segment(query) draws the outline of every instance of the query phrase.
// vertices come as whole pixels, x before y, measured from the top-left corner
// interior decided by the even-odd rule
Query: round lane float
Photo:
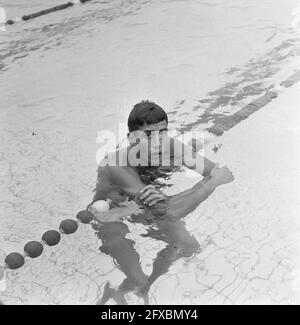
[[[76,216],[76,217],[81,223],[86,224],[90,223],[94,218],[94,215],[89,211],[87,210],[83,210],[79,212]]]
[[[5,263],[9,269],[17,269],[21,267],[25,264],[25,260],[23,256],[23,255],[19,254],[21,253],[14,252],[6,256],[5,261]]]
[[[62,221],[59,227],[60,231],[65,234],[71,234],[76,232],[78,228],[78,223],[74,220],[70,219],[66,219]]]
[[[58,244],[60,242],[61,236],[59,232],[54,230],[49,230],[44,233],[42,237],[42,241],[43,241],[49,246],[54,246]]]
[[[36,241],[30,241],[24,246],[24,250],[25,254],[31,258],[35,258],[38,257],[42,254],[43,250],[43,246],[40,242]]]
[[[27,243],[24,247],[24,253],[23,255],[17,252],[10,253],[6,257],[4,266],[0,267],[0,281],[4,276],[5,269],[10,269],[14,270],[22,267],[25,263],[25,258],[23,257],[29,256],[30,258],[34,258],[38,257],[42,254],[44,249],[43,246],[45,244],[49,246],[54,246],[58,244],[61,240],[61,236],[60,232],[63,234],[72,234],[76,232],[78,228],[78,221],[71,219],[64,219],[60,224],[59,228],[59,232],[55,230],[51,230],[47,231],[43,234],[41,242],[37,241],[31,241]],[[76,216],[77,220],[84,224],[89,224],[94,218],[93,213],[87,210],[81,210]],[[104,205],[99,206],[100,209],[106,210],[109,204],[104,201]]]

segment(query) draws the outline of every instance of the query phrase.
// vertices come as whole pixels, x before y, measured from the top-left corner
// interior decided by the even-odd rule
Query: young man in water
[[[98,178],[93,201],[110,199],[115,203],[119,203],[128,199],[133,199],[147,207],[154,213],[167,212],[177,219],[186,215],[193,210],[220,185],[233,181],[232,174],[227,167],[218,168],[214,163],[182,144],[179,140],[168,137],[168,117],[164,110],[155,103],[148,101],[142,101],[134,106],[128,118],[128,137],[130,146],[116,151],[100,163],[98,169]],[[174,168],[179,165],[186,166],[204,176],[203,180],[195,185],[191,189],[170,197],[163,194],[153,183],[156,178],[162,175],[161,168]]]
[[[158,253],[153,265],[152,273],[147,277],[140,266],[140,258],[134,247],[134,242],[126,237],[129,230],[126,224],[121,222],[103,222],[97,233],[102,242],[101,251],[109,255],[116,261],[126,277],[117,290],[110,288],[109,283],[106,284],[100,304],[104,304],[108,299],[113,298],[118,304],[126,304],[125,294],[130,291],[134,291],[148,303],[148,291],[157,278],[168,271],[171,264],[181,257],[189,257],[199,251],[199,243],[186,229],[182,219],[191,212],[219,186],[233,181],[233,176],[227,167],[220,168],[212,162],[186,147],[179,141],[167,135],[168,117],[164,110],[155,103],[147,101],[142,101],[134,106],[128,118],[128,137],[130,146],[126,148],[117,150],[103,159],[98,166],[98,177],[93,201],[110,199],[115,205],[129,199],[134,200],[145,208],[145,213],[131,216],[132,223],[142,223],[149,228],[147,236],[164,242],[168,245]],[[165,195],[155,183],[156,178],[162,176],[164,170],[171,170],[179,166],[186,166],[198,172],[205,177],[191,188],[172,196]]]

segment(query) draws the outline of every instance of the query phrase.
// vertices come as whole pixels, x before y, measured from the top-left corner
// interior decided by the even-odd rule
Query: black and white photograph
[[[218,305],[300,305],[300,0],[0,0],[0,305],[48,305],[141,306],[190,306],[177,314],[152,314],[147,317],[192,320],[199,318],[197,306]],[[121,315],[107,308],[101,319],[120,319]],[[131,323],[137,315],[129,312],[124,319]]]

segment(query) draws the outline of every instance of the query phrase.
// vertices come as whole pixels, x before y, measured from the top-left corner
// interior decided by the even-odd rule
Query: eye
[[[150,130],[145,130],[144,133],[148,138],[150,138],[153,131],[154,133],[157,132],[156,130],[152,131]],[[168,131],[167,128],[166,129],[162,129],[158,131],[159,135],[166,135]]]
[[[144,131],[145,134],[148,138],[151,137],[151,131]]]

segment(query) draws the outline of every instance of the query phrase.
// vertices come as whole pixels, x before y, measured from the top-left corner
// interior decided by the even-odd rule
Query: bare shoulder
[[[111,182],[117,185],[124,185],[129,184],[133,181],[141,180],[140,179],[138,172],[133,168],[128,166],[107,166],[108,173],[109,179],[110,177]]]

